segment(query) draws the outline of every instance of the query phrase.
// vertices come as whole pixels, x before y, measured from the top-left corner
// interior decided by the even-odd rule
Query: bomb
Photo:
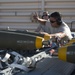
[[[0,31],[12,32],[25,34],[33,35],[37,36],[42,37],[46,40],[49,40],[51,38],[50,35],[51,34],[43,34],[42,32],[42,34],[38,32],[29,31],[25,30],[2,30]]]
[[[44,42],[43,44],[44,39],[41,37],[27,34],[17,33],[12,32],[0,31],[0,49],[8,49],[21,50],[27,50],[25,49],[29,50],[38,49],[43,47],[44,45],[43,46]]]

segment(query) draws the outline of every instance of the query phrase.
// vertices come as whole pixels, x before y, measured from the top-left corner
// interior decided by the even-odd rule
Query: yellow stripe
[[[50,39],[50,35],[49,34],[45,34],[44,37],[45,40],[49,40]]]
[[[67,59],[67,53],[66,55],[67,51],[67,47],[65,46],[58,49],[58,58],[64,61],[67,61],[66,57]]]
[[[70,42],[74,43],[75,41],[75,39],[73,39],[68,42]]]
[[[36,36],[38,37],[36,37],[35,45],[37,49],[40,48],[42,48],[42,41],[45,40],[41,37]]]
[[[64,46],[71,46],[72,44],[73,43],[68,43]]]
[[[69,46],[73,44],[71,43],[75,43],[75,39],[73,39],[69,41],[65,46]]]

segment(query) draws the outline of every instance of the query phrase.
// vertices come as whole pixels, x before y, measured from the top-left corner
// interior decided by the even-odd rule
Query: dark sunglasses
[[[55,23],[57,21],[52,21],[50,20],[51,23]]]

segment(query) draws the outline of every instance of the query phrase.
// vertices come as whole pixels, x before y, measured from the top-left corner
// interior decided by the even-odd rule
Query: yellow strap
[[[37,35],[35,45],[37,49],[40,48],[42,48],[43,47],[42,42],[44,39],[42,37],[38,37]]]
[[[49,40],[50,39],[50,35],[49,34],[45,34],[44,37],[45,40]]]
[[[58,49],[58,58],[64,61],[67,61],[66,57],[67,59],[67,53],[66,55],[67,51],[67,46],[65,46]]]

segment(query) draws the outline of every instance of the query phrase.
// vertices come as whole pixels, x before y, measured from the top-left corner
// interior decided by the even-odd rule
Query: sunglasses
[[[50,20],[51,23],[55,23],[57,21],[52,21]]]

